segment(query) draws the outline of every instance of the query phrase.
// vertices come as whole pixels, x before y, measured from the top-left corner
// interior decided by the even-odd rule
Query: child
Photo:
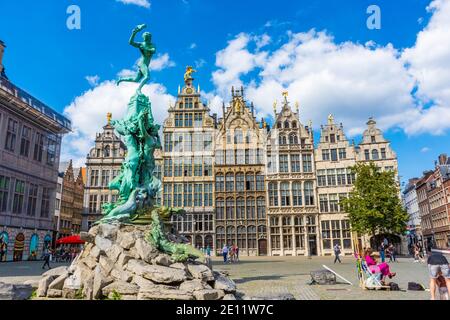
[[[439,292],[441,301],[442,300],[449,300],[449,296],[448,291],[446,285],[446,281],[441,272],[438,273],[438,277],[436,280],[437,285]]]

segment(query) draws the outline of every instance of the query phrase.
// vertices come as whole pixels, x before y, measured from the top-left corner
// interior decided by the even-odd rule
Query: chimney
[[[3,59],[4,51],[6,47],[5,43],[1,40],[0,41],[0,75],[3,75],[4,73],[4,67],[2,61]]]
[[[447,161],[447,154],[440,154],[438,158],[438,161],[439,165],[445,165]]]
[[[212,117],[214,121],[214,127],[217,128],[217,113],[214,113],[212,116]]]

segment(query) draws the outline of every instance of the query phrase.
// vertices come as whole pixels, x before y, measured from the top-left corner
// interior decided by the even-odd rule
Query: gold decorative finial
[[[192,78],[191,74],[197,71],[195,70],[194,70],[192,66],[187,66],[186,69],[186,71],[184,75],[184,80],[187,81],[188,79],[192,79]]]
[[[108,112],[106,115],[107,119],[107,124],[109,125],[111,121],[112,117],[112,113]]]
[[[285,100],[286,101],[287,101],[288,93],[288,91],[283,91],[282,94]]]
[[[333,124],[334,120],[334,118],[332,114],[329,114],[328,117],[328,124]]]

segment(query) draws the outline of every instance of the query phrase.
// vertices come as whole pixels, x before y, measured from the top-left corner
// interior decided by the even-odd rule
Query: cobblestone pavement
[[[400,299],[429,300],[429,292],[413,291],[406,291],[408,281],[418,282],[428,287],[429,282],[427,269],[425,263],[414,263],[412,258],[399,258],[397,263],[390,263],[393,272],[397,272],[397,276],[393,279],[404,291],[372,291],[359,289],[354,258],[346,257],[342,259],[343,264],[333,264],[333,257],[314,257],[310,259],[303,257],[241,257],[240,263],[224,265],[220,257],[213,257],[213,269],[228,271],[231,278],[235,280],[239,291],[252,296],[260,296],[289,293],[293,294],[296,299],[303,300],[315,300],[319,299],[330,300],[348,299],[353,300],[393,300]],[[41,269],[43,261],[24,262],[14,262],[0,263],[0,282],[15,283],[22,283],[27,280],[38,280],[41,274],[47,270]],[[323,263],[353,283],[352,286],[342,283],[331,285],[309,285],[310,279],[310,271],[322,269]],[[69,264],[57,263],[51,263],[52,267]]]
[[[42,269],[43,261],[21,261],[19,262],[4,262],[0,263],[0,282],[12,283],[16,284],[20,284],[28,280],[39,280],[41,275],[49,269]],[[52,268],[58,267],[64,265],[69,265],[69,263],[56,263],[54,262],[50,264]]]
[[[292,293],[296,299],[303,300],[383,300],[428,300],[430,296],[428,291],[407,291],[407,283],[411,281],[418,282],[428,288],[429,282],[427,267],[425,263],[414,263],[412,258],[399,258],[397,262],[390,263],[391,270],[398,274],[391,280],[397,283],[403,291],[384,291],[364,290],[359,287],[354,257],[345,257],[342,264],[333,264],[334,257],[313,257],[309,259],[305,257],[241,257],[240,263],[224,265],[218,256],[213,259],[213,269],[228,271],[231,277],[236,283],[239,291],[251,296],[264,296],[270,294]],[[354,284],[349,286],[337,277],[338,285],[309,285],[311,278],[309,273],[314,270],[323,269],[324,264]]]

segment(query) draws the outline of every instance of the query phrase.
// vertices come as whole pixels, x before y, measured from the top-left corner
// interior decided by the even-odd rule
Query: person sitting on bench
[[[396,273],[394,273],[390,272],[390,268],[388,264],[389,263],[384,262],[377,264],[376,258],[373,255],[373,251],[371,248],[367,248],[365,254],[365,260],[367,265],[372,273],[381,273],[382,275],[382,279],[380,280],[384,281],[384,280],[387,275],[390,279],[396,275]]]

